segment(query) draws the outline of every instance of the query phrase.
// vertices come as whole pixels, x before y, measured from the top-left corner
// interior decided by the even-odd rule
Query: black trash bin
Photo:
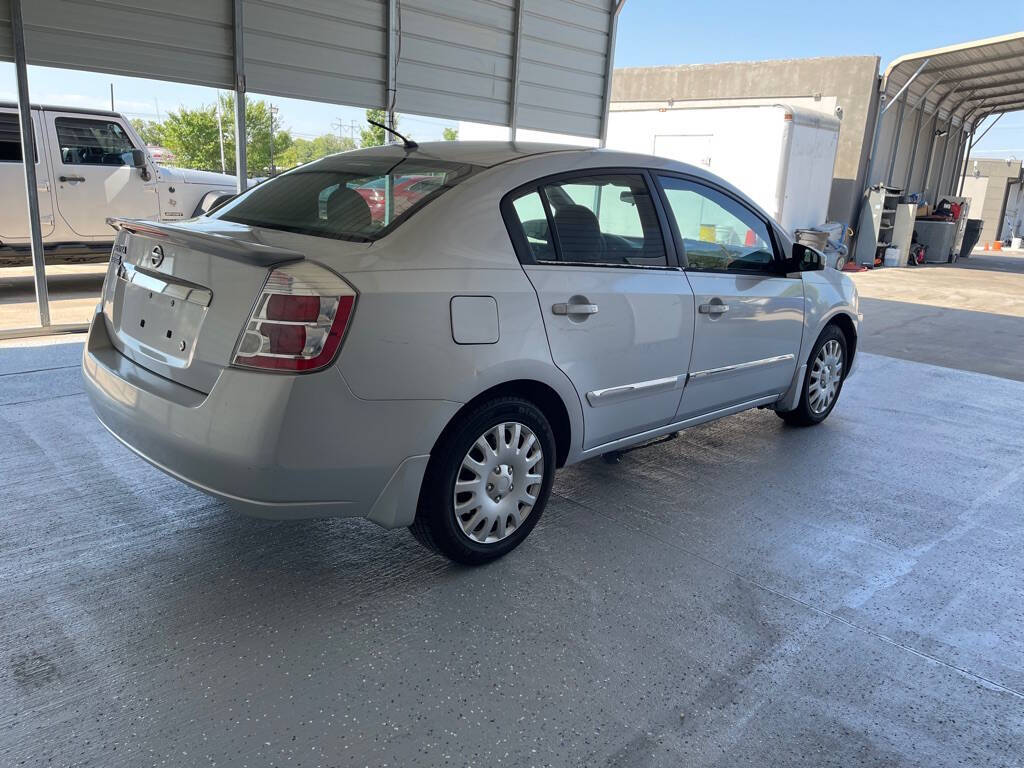
[[[967,219],[963,239],[959,256],[962,258],[968,258],[976,245],[980,237],[984,222],[980,219]]]

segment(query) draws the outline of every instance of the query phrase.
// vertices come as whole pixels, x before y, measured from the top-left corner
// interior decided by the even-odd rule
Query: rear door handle
[[[729,305],[722,303],[706,303],[699,305],[698,310],[701,314],[716,315],[726,313],[729,309]]]
[[[557,303],[551,306],[553,314],[558,315],[591,315],[598,313],[598,306],[593,304]]]
[[[63,175],[59,177],[59,181],[64,182],[82,182],[86,181],[85,177],[78,175],[65,176]]]

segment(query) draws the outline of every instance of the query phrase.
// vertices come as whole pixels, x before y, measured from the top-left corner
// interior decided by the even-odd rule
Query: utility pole
[[[223,131],[222,118],[219,89],[216,93],[216,110],[218,125],[218,131],[221,167],[222,173],[226,173],[226,168]]]
[[[278,108],[271,104],[269,109],[270,115],[270,140],[269,157],[270,165],[269,174],[272,178],[275,174],[274,159],[274,116],[278,113]]]

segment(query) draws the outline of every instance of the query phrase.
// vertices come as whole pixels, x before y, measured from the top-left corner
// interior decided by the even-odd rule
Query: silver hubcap
[[[478,438],[463,459],[454,487],[454,515],[463,533],[475,542],[489,544],[501,541],[516,531],[532,510],[540,494],[544,471],[543,453],[537,436],[525,425],[515,422],[495,425]]]
[[[808,389],[808,405],[814,414],[820,414],[824,412],[831,406],[837,395],[842,380],[843,362],[843,355],[842,348],[839,342],[833,339],[827,342],[819,351],[813,362]]]

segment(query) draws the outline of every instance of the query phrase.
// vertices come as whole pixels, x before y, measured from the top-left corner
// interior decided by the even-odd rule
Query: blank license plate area
[[[122,336],[132,338],[143,353],[157,360],[179,367],[188,366],[205,312],[205,308],[180,298],[173,298],[162,293],[124,281],[120,323]]]

